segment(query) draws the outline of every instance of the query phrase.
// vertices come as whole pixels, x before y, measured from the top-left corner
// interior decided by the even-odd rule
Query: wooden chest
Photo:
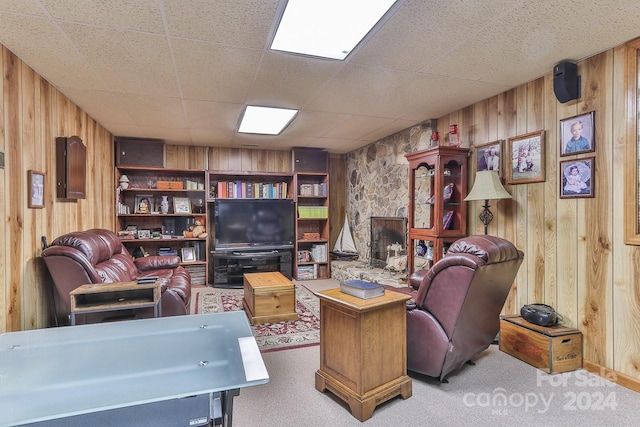
[[[298,317],[295,307],[295,288],[292,282],[279,272],[265,272],[261,273],[247,273],[243,275],[244,285],[244,290],[243,307],[252,325],[260,323],[285,321],[290,320],[296,320]]]
[[[582,333],[576,329],[560,326],[545,327],[536,325],[526,321],[520,316],[503,316],[500,321],[500,350],[517,358],[545,372],[552,374],[571,371],[582,368]]]

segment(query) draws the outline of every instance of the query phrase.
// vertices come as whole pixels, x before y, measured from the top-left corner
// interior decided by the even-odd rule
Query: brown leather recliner
[[[428,270],[419,270],[410,277],[410,287],[401,289],[391,288],[412,295],[412,299],[407,302],[407,364],[409,370],[446,381],[446,376],[460,367],[491,344],[499,332],[499,316],[525,254],[508,241],[497,237],[481,235],[465,237],[453,243],[445,256]]]
[[[54,283],[54,296],[58,325],[68,325],[70,321],[70,291],[84,284],[108,283],[133,281],[141,277],[150,276],[157,276],[161,279],[162,287],[161,299],[162,309],[162,316],[188,315],[191,290],[191,278],[189,272],[180,265],[180,258],[176,256],[152,256],[134,259],[113,232],[105,229],[94,229],[90,230],[74,232],[58,237],[41,253]],[[97,322],[106,320],[113,316],[120,316],[124,313],[115,312],[87,314],[86,322]],[[152,309],[141,309],[134,312],[135,317],[152,317]]]

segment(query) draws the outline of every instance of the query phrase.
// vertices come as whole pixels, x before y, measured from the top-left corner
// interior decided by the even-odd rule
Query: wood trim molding
[[[637,125],[638,117],[637,111],[638,97],[638,54],[640,50],[640,38],[626,44],[625,75],[626,99],[626,121],[627,125],[626,132],[625,152],[624,211],[624,227],[625,243],[631,245],[640,245],[640,230],[638,224],[639,205],[638,172],[639,167],[637,158],[638,133],[639,129]]]
[[[583,359],[583,369],[594,374],[604,378],[612,382],[636,392],[640,393],[640,379],[634,378],[611,369]]]

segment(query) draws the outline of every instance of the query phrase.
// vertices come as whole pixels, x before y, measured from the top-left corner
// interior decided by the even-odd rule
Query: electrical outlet
[[[0,151],[0,169],[4,169],[5,167],[5,153],[2,151]]]

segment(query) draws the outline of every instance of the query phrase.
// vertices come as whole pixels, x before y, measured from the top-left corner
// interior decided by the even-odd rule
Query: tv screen
[[[220,199],[215,202],[214,213],[215,249],[232,249],[270,247],[292,247],[295,239],[295,212],[294,201],[289,199]]]

